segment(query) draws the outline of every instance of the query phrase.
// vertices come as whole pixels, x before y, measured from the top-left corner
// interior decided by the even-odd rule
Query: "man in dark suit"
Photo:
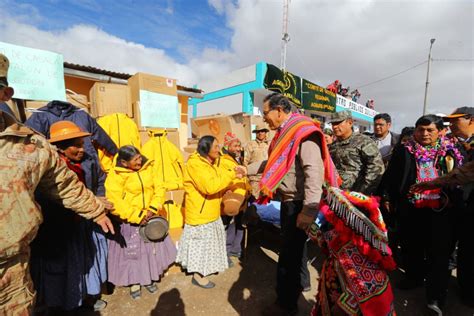
[[[398,143],[400,135],[390,131],[391,125],[391,118],[389,114],[385,113],[378,113],[374,118],[374,134],[372,138],[376,141],[377,145],[382,156],[383,162],[386,167],[391,158],[394,146]]]

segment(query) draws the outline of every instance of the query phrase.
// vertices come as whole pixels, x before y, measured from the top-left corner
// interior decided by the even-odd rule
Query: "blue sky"
[[[38,1],[0,0],[2,15],[0,22],[0,41],[60,53],[66,61],[124,73],[144,72],[177,79],[180,84],[190,86],[208,81],[220,81],[226,74],[262,60],[279,66],[280,60],[283,0],[161,0],[157,1],[105,0],[46,0]],[[375,100],[377,110],[393,114],[394,124],[398,129],[413,122],[421,113],[426,79],[426,66],[412,67],[427,60],[430,38],[437,38],[433,48],[433,58],[440,59],[432,63],[428,107],[431,113],[451,113],[455,107],[474,105],[473,83],[473,1],[467,0],[292,0],[290,7],[289,31],[291,40],[288,45],[287,70],[321,85],[326,85],[338,78],[344,85],[355,88],[361,85],[362,103],[370,98]],[[401,72],[401,74],[386,80],[379,80]]]
[[[15,11],[28,13],[36,10],[38,17],[35,22],[35,26],[44,31],[53,31],[65,29],[80,24],[94,25],[107,33],[112,34],[125,40],[145,45],[146,47],[163,49],[177,61],[183,63],[196,52],[205,48],[227,49],[232,35],[232,30],[226,26],[225,15],[216,11],[206,0],[163,0],[153,1],[135,0],[105,1],[87,0],[44,0],[40,1],[24,1],[14,4]]]

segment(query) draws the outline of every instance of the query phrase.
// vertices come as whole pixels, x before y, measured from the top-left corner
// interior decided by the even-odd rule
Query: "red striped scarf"
[[[262,197],[258,201],[262,203],[268,202],[272,198],[274,193],[281,183],[284,177],[294,162],[300,143],[310,135],[314,133],[319,137],[324,168],[325,181],[331,186],[339,186],[340,180],[331,159],[324,136],[318,125],[309,118],[295,113],[290,115],[289,119],[285,122],[283,127],[276,133],[269,147],[269,155],[265,169],[264,169],[260,185]]]

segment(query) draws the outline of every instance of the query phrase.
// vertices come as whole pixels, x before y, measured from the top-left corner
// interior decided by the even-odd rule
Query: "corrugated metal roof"
[[[110,76],[118,79],[122,79],[127,80],[132,76],[131,74],[121,73],[111,71],[90,66],[76,64],[72,63],[64,62],[64,67],[67,68],[82,71],[98,74]],[[203,91],[199,89],[191,88],[179,85],[177,85],[177,89],[182,91],[186,91],[196,93],[203,93]]]

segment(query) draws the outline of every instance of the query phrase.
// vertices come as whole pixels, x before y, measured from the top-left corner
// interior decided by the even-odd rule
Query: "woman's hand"
[[[140,223],[140,225],[143,225],[147,223],[149,219],[155,215],[156,215],[155,213],[149,210],[147,210],[147,214],[146,215],[142,220]]]

